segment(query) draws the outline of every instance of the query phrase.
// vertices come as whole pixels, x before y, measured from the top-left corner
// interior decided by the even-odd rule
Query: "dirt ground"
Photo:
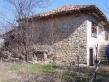
[[[57,78],[53,76],[55,74],[53,74],[55,70],[53,67],[52,69],[48,66],[49,67],[45,66],[43,67],[42,65],[38,65],[37,63],[37,65],[29,64],[25,63],[27,64],[22,64],[22,65],[19,63],[12,63],[0,62],[0,82],[62,82],[60,81],[60,77],[58,78]],[[109,66],[104,66],[100,67],[100,68],[97,73],[97,81],[95,82],[109,82]],[[82,68],[80,68],[80,72],[82,72],[82,70],[86,72],[92,72],[93,74],[93,68],[95,67],[88,67],[86,70],[86,67]],[[87,69],[89,71],[86,71]],[[60,74],[59,72],[58,76]],[[92,70],[89,70],[90,69]]]

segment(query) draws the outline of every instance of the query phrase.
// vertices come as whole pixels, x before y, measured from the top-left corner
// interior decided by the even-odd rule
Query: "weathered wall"
[[[87,22],[87,65],[90,65],[90,63],[92,61],[94,65],[96,57],[99,57],[100,54],[103,54],[99,51],[101,50],[103,45],[106,44],[107,44],[106,39],[105,33],[107,32],[108,34],[108,28],[107,28],[102,24],[104,23],[102,23],[95,18],[91,16],[89,16]],[[93,37],[92,34],[92,22],[96,23],[97,33],[97,37]],[[91,59],[91,61],[90,60],[91,56],[90,51],[90,49],[93,49],[93,59]]]
[[[87,53],[86,49],[87,43],[87,36],[86,32],[87,28],[86,29],[87,25],[86,24],[87,16],[82,15],[77,17],[71,16],[66,16],[54,18],[46,19],[39,20],[35,22],[35,26],[33,26],[33,32],[32,30],[34,37],[33,35],[33,40],[35,44],[34,47],[35,48],[37,49],[35,50],[39,50],[46,51],[53,54],[57,57],[56,59],[57,61],[66,62],[73,62],[73,60],[76,64],[77,62],[77,55],[79,55],[80,61],[80,63],[86,63],[86,57],[87,59],[86,53]]]
[[[27,46],[29,43],[29,45],[31,44],[33,48],[37,51],[46,51],[49,56],[51,55],[55,56],[55,61],[56,59],[57,63],[64,62],[69,62],[67,63],[73,62],[77,63],[77,55],[78,55],[80,59],[80,63],[86,63],[87,55],[87,23],[88,17],[87,15],[83,15],[77,16],[72,15],[68,16],[63,16],[50,18],[46,18],[38,20],[33,22],[27,30],[26,28],[26,38]],[[18,53],[19,53],[19,49],[21,53],[22,51],[26,50],[22,48],[26,48],[18,44],[20,42],[18,41],[22,39],[22,33],[20,33],[19,40],[10,40],[13,47],[13,50]],[[16,38],[19,36],[18,35],[14,37]],[[17,41],[18,43],[15,42]],[[14,47],[16,46],[17,48]],[[17,34],[17,31],[16,32]],[[32,45],[33,44],[35,45]]]

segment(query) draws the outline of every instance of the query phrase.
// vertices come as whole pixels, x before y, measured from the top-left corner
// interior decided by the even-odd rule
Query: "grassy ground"
[[[14,63],[12,64],[10,63],[1,63],[0,66],[1,70],[0,68],[0,82],[37,82],[37,79],[45,78],[49,77],[47,78],[52,78],[49,76],[53,75],[53,72],[54,74],[57,68],[55,65],[51,64],[44,65],[40,64],[29,64],[25,63],[21,64],[16,63],[18,64]],[[46,76],[48,77],[45,77]]]
[[[48,64],[44,65],[42,64],[38,64],[22,63],[23,64],[19,63],[7,63],[2,62],[1,64],[0,62],[0,82],[73,82],[75,80],[77,82],[88,82],[88,81],[90,78],[90,76],[86,74],[91,72],[93,71],[88,69],[90,68],[85,69],[87,68],[85,68],[82,69],[81,67],[80,73],[76,73],[75,71],[71,72],[68,70],[65,72],[53,64]],[[109,79],[109,66],[103,66],[101,70],[97,73],[97,82],[109,82],[108,77]],[[62,80],[65,79],[64,81]],[[57,76],[54,76],[55,75]]]
[[[56,68],[56,66],[52,64],[43,65],[41,64],[32,64],[28,63],[30,64],[16,64],[12,65],[9,69],[11,71],[16,71],[14,72],[19,73],[21,71],[26,71],[30,73],[34,73],[47,74],[51,74],[55,72]]]

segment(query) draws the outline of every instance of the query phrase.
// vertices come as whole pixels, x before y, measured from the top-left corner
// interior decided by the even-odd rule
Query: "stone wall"
[[[35,44],[34,47],[36,50],[40,50],[48,52],[50,54],[51,52],[51,54],[56,56],[56,61],[59,62],[57,61],[64,62],[69,62],[67,63],[73,62],[77,63],[77,57],[79,54],[80,61],[79,59],[80,63],[86,63],[86,59],[87,55],[86,57],[87,50],[86,52],[87,39],[86,28],[87,30],[86,26],[87,27],[86,21],[87,17],[83,15],[82,15],[77,17],[71,16],[67,16],[57,17],[46,19],[42,19],[35,22],[33,23],[36,24],[32,27],[34,28],[33,31],[33,40]]]
[[[71,15],[69,16],[64,16],[48,18],[41,19],[33,22],[32,23],[26,30],[26,39],[27,45],[31,45],[31,50],[32,48],[37,51],[35,52],[39,51],[46,52],[48,56],[48,57],[52,57],[52,60],[56,61],[58,63],[66,62],[69,63],[74,62],[72,63],[77,63],[77,56],[79,56],[79,59],[80,63],[86,63],[87,53],[86,49],[87,43],[87,25],[86,21],[88,16],[84,15],[77,16]],[[21,38],[22,34],[21,31],[17,32],[17,30],[15,31],[16,35],[15,37],[16,39],[11,39],[10,41],[12,45],[10,48],[14,48],[13,49],[15,52],[15,54],[19,53],[18,55],[22,53],[24,53],[25,49],[22,49],[26,47],[24,47],[19,44],[19,40],[23,39]],[[20,38],[17,40],[16,40],[18,37]],[[33,56],[31,55],[30,55],[28,56]]]

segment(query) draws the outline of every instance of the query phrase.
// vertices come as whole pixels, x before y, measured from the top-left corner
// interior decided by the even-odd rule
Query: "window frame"
[[[92,22],[91,29],[91,35],[92,37],[97,38],[97,24],[94,22]]]

